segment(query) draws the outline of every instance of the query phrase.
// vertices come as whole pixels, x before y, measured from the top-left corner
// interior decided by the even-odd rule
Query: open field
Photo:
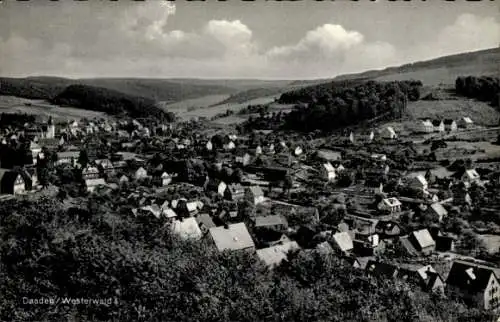
[[[32,114],[43,117],[44,119],[50,116],[57,120],[62,121],[85,118],[91,119],[94,118],[106,117],[105,113],[69,107],[62,107],[54,105],[42,100],[34,100],[21,98],[10,96],[4,96],[0,95],[0,112],[5,113],[23,113]],[[25,105],[30,103],[30,106]]]
[[[481,102],[471,99],[462,98],[454,100],[428,101],[421,100],[414,102],[409,102],[407,110],[410,116],[416,119],[430,118],[431,119],[444,119],[446,118],[458,120],[460,117],[469,116],[477,125],[492,126],[498,125],[500,117],[500,112],[495,109],[485,102]]]
[[[447,148],[437,150],[436,153],[437,157],[441,156],[445,159],[450,158],[470,158],[471,160],[496,158],[500,157],[500,145],[496,145],[489,142],[480,141],[480,142],[452,141],[447,141]]]
[[[181,113],[193,109],[206,108],[211,105],[215,104],[224,100],[230,96],[226,94],[218,94],[216,95],[210,95],[192,99],[188,99],[173,103],[163,102],[158,103],[166,109],[175,113]]]
[[[266,104],[274,101],[274,96],[272,97],[264,97],[256,99],[243,103],[237,103],[223,104],[194,110],[190,111],[184,110],[171,110],[183,119],[188,119],[202,117],[211,118],[218,114],[224,113],[228,110],[234,111],[236,113],[249,105]],[[224,120],[222,123],[226,123]]]

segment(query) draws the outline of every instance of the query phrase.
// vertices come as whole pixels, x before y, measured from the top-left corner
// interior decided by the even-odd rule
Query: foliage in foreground
[[[3,203],[0,207],[0,320],[17,321],[50,320],[60,321],[65,319],[134,321],[149,320],[178,321],[428,321],[487,321],[491,318],[483,312],[467,309],[458,303],[421,293],[407,284],[370,278],[360,271],[342,265],[337,258],[304,251],[290,255],[290,261],[271,273],[250,254],[218,253],[204,241],[192,243],[180,241],[172,237],[162,224],[153,217],[143,218],[113,211],[102,202],[83,203],[66,211],[58,201],[47,199],[36,202]],[[23,305],[23,297],[113,298],[110,306],[89,305]]]

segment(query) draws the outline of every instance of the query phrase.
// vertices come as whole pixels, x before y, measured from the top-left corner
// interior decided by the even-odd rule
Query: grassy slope
[[[454,84],[456,77],[466,75],[498,75],[500,72],[500,48],[494,48],[492,49],[447,56],[421,62],[417,62],[396,67],[392,67],[381,70],[374,70],[356,74],[341,75],[335,78],[335,80],[355,79],[370,79],[383,81],[388,80],[396,80],[419,79],[426,85],[437,85],[441,83],[448,84]]]

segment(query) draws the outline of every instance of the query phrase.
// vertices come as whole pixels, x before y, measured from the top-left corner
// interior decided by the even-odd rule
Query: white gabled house
[[[396,139],[397,137],[397,135],[393,127],[389,126],[387,127],[385,127],[382,131],[381,136],[386,139]]]
[[[335,181],[337,176],[336,173],[335,169],[331,163],[329,162],[322,164],[321,172],[321,176],[327,181],[331,182]]]
[[[378,209],[381,210],[387,211],[391,213],[400,212],[402,204],[401,203],[397,198],[393,197],[389,198],[386,198],[381,201],[378,205]]]

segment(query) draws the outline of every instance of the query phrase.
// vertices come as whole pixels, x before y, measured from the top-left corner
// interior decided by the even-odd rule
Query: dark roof
[[[13,192],[14,184],[19,174],[18,172],[12,170],[4,169],[0,169],[0,180],[1,192],[4,193],[8,193],[12,194]]]
[[[409,239],[408,236],[401,236],[399,240],[402,246],[410,256],[416,256],[420,253],[415,248]]]
[[[446,125],[449,125],[453,123],[455,121],[452,119],[446,119],[442,122]]]
[[[397,274],[398,267],[394,265],[375,261],[371,260],[367,263],[366,267],[366,271],[370,274],[377,276],[388,277],[393,277]]]
[[[447,284],[453,286],[457,287],[460,289],[475,293],[483,291],[487,286],[490,278],[492,274],[496,277],[495,272],[495,268],[488,267],[483,265],[476,264],[463,261],[454,261],[451,268],[446,281]]]

